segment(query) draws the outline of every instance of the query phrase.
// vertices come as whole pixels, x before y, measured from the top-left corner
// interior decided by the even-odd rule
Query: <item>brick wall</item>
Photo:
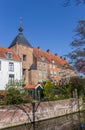
[[[29,78],[30,81],[30,84],[34,84],[34,85],[38,84],[38,71],[36,70],[31,70],[29,73],[30,77],[29,75],[30,80]]]
[[[29,76],[29,71],[28,70],[33,62],[33,48],[32,48],[18,44],[17,44],[14,46],[10,48],[13,49],[17,55],[21,58],[22,63],[22,73],[23,71],[23,69],[26,69],[26,73],[24,76],[23,73],[22,74],[22,77],[25,81],[26,85],[28,85],[30,81],[28,80],[30,79]],[[26,55],[26,61],[23,61],[23,55]]]
[[[32,104],[17,105],[13,106],[9,106],[1,108],[0,109],[0,128],[6,128],[4,127],[15,126],[21,124],[28,123],[29,121],[29,123],[33,121],[33,117],[35,116],[35,121],[39,121],[48,119],[57,117],[65,115],[76,112],[79,110],[79,106],[78,101],[77,99],[69,99],[67,100],[62,100],[51,102],[47,102],[35,103],[35,113],[33,113],[33,109]]]

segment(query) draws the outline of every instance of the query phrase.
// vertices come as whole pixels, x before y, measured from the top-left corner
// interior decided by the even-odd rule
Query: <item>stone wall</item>
[[[62,100],[51,102],[43,102],[31,104],[17,105],[13,106],[9,106],[1,108],[0,109],[0,129],[7,127],[9,127],[19,125],[21,124],[33,122],[35,119],[35,121],[39,121],[48,119],[57,117],[72,113],[79,111],[79,107],[78,100],[74,99],[70,99],[66,100]],[[34,112],[32,111],[35,110]],[[34,108],[36,109],[33,109]]]
[[[5,130],[74,130],[72,129],[77,130],[79,130],[80,126],[79,128],[80,124],[80,116],[83,117],[83,115],[81,115],[85,113],[75,113],[75,114],[68,115],[57,118],[54,118],[50,120],[46,120],[41,122],[39,122],[28,124],[18,126],[14,127],[11,128],[11,127]]]

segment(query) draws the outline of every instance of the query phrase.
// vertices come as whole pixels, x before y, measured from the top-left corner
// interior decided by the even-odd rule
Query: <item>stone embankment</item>
[[[69,99],[67,100],[62,100],[51,102],[53,101],[47,102],[43,102],[28,104],[21,105],[7,106],[2,108],[1,106],[0,111],[0,129],[8,127],[10,127],[22,124],[29,123],[36,121],[39,121],[48,119],[57,117],[72,113],[74,113],[78,111],[79,111],[79,103],[77,99]]]

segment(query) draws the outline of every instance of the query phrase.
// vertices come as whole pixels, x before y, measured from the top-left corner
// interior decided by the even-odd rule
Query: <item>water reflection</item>
[[[24,125],[12,128],[4,129],[7,130],[85,130],[85,126],[84,128],[85,124],[85,112],[81,112],[83,113],[78,113],[74,114],[61,117],[53,119],[40,122],[38,122],[34,124],[32,124]]]

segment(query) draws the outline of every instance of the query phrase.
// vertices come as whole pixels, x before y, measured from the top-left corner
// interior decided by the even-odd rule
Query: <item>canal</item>
[[[20,126],[15,127],[11,128],[13,127],[9,128],[3,130],[85,130],[85,111],[84,111],[80,113],[76,113],[74,114],[68,115],[61,117],[56,118],[44,121],[39,122],[32,124],[28,124]]]

